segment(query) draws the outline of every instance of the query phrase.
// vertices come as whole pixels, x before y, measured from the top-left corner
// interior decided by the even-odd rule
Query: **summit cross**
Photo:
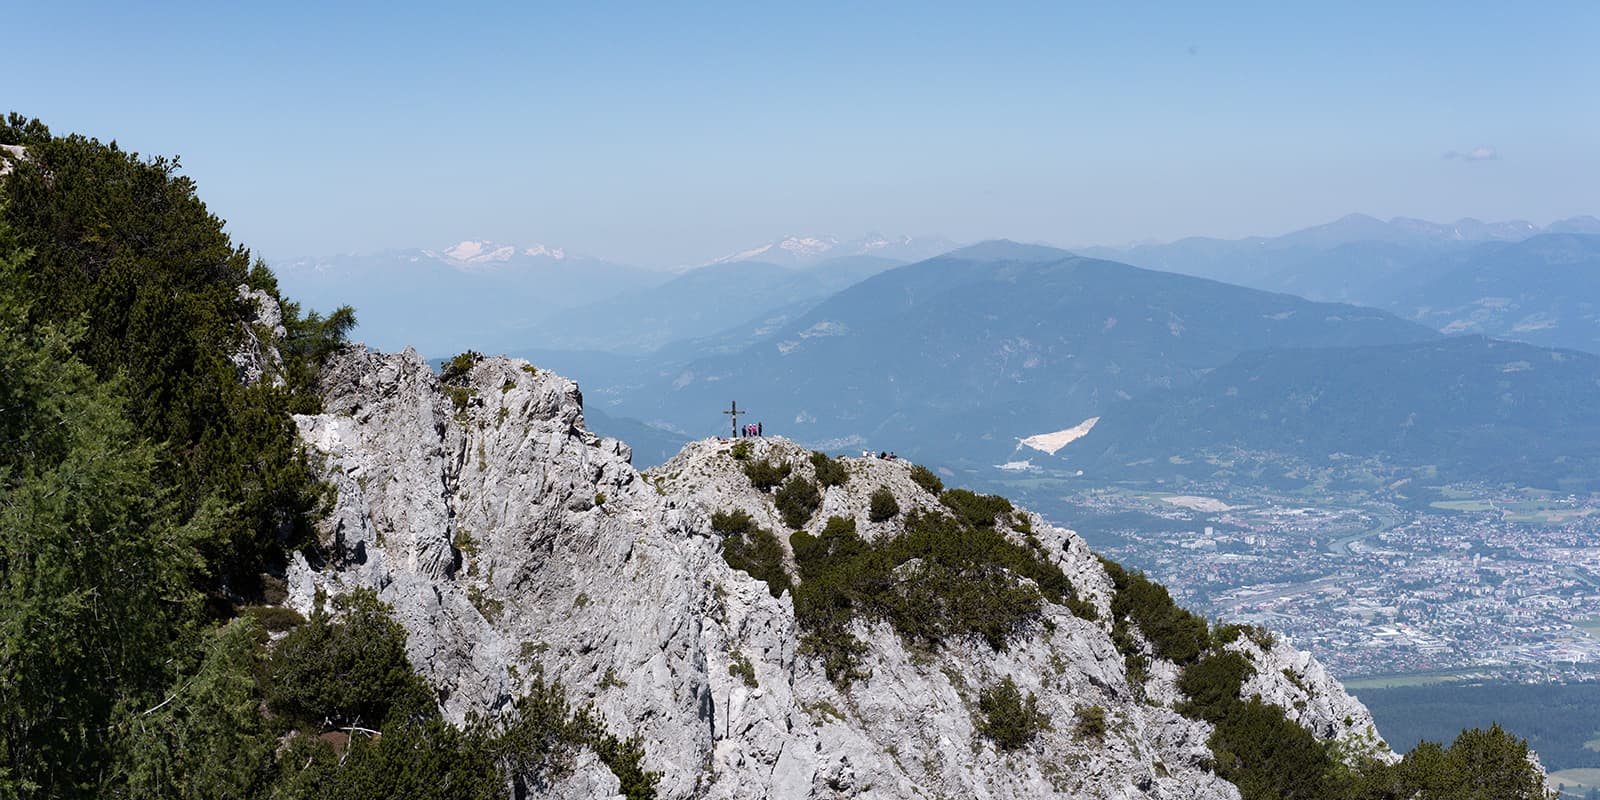
[[[748,413],[737,409],[737,402],[732,400],[730,408],[731,409],[721,412],[725,414],[730,415],[731,419],[732,432],[733,438],[739,438],[739,433],[737,423],[737,417],[742,414]]]

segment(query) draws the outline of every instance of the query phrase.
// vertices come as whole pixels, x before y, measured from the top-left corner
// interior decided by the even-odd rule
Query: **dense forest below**
[[[1360,690],[1359,697],[1373,714],[1391,745],[1400,753],[1409,750],[1422,740],[1450,739],[1464,728],[1498,723],[1525,736],[1549,770],[1600,767],[1600,683],[1547,685],[1488,682],[1473,684],[1433,685]]]

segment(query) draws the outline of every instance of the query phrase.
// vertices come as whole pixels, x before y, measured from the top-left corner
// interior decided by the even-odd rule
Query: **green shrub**
[[[1177,687],[1187,698],[1177,709],[1186,716],[1217,722],[1238,702],[1242,686],[1256,671],[1248,658],[1235,651],[1223,651],[1212,653],[1184,668],[1177,682]]]
[[[458,527],[453,537],[452,545],[463,554],[470,557],[476,557],[479,553],[479,544],[474,538],[470,529],[463,527]]]
[[[812,452],[810,459],[817,484],[824,488],[842,485],[848,481],[849,475],[847,468],[841,461],[830,458],[825,454],[820,452]]]
[[[742,535],[755,528],[754,520],[748,513],[742,510],[736,509],[730,512],[713,512],[711,519],[711,524],[713,531],[725,537]]]
[[[467,595],[469,601],[489,623],[493,623],[498,621],[504,612],[504,602],[486,594],[481,586],[475,584],[468,586]]]
[[[730,454],[733,459],[741,461],[746,460],[751,452],[752,446],[748,441],[741,440],[737,442],[732,446]]]
[[[260,711],[261,695],[257,679],[265,632],[247,615],[201,637],[203,657],[194,674],[182,676],[164,693],[168,701],[145,711],[143,705],[122,709],[112,729],[117,732],[121,776],[113,783],[122,791],[78,794],[65,791],[30,793],[8,780],[16,775],[0,776],[0,794],[10,797],[116,796],[139,800],[200,800],[207,798],[259,796],[279,740]]]
[[[743,471],[757,490],[765,492],[781,484],[791,474],[791,466],[786,463],[775,463],[767,458],[760,461],[752,461],[745,464]]]
[[[651,800],[660,775],[641,768],[644,752],[638,737],[623,739],[611,734],[591,707],[573,709],[560,686],[536,676],[529,694],[517,699],[509,713],[497,723],[481,717],[470,718],[460,729],[435,714],[408,715],[385,727],[381,736],[352,735],[347,752],[340,756],[325,742],[305,735],[292,738],[279,758],[279,777],[270,795],[277,800],[309,800],[326,797],[353,798],[401,797],[428,800],[487,800],[506,796],[506,785],[546,785],[571,773],[575,754],[584,748],[595,753],[619,779],[621,793],[631,800]]]
[[[732,568],[745,571],[752,577],[764,582],[772,596],[778,597],[791,585],[784,567],[782,543],[772,531],[762,528],[758,528],[741,536],[724,538],[721,550],[725,562]]]
[[[246,798],[395,797],[473,799],[503,796],[510,779],[497,765],[517,750],[479,724],[457,729],[440,718],[431,692],[405,658],[405,634],[370,590],[342,595],[269,648],[262,628],[298,621],[282,603],[285,586],[262,576],[297,547],[315,548],[314,522],[331,504],[332,488],[318,481],[291,414],[320,412],[320,368],[342,348],[356,318],[347,306],[324,317],[281,296],[271,270],[228,237],[173,159],[141,156],[84,136],[55,137],[41,124],[13,114],[0,121],[0,142],[25,145],[28,154],[0,184],[0,468],[0,654],[0,797]],[[265,365],[266,380],[246,385],[229,357],[253,332],[254,305],[238,297],[241,283],[280,301],[285,331],[281,366]],[[639,768],[642,749],[593,725],[592,743],[632,799],[651,796],[654,778]],[[203,598],[227,594],[270,605],[241,609],[241,617],[216,627]],[[326,726],[383,728],[378,737],[356,731],[344,753],[302,730]]]
[[[1304,728],[1285,717],[1282,709],[1253,699],[1242,703],[1236,702],[1218,722],[1208,742],[1212,751],[1216,774],[1237,785],[1244,800],[1275,800],[1279,798],[1334,798],[1343,796],[1330,779],[1335,767],[1327,746]]]
[[[443,364],[441,371],[441,382],[446,384],[461,385],[465,384],[472,368],[484,358],[483,354],[469,350],[455,356]]]
[[[313,725],[329,719],[337,724],[363,724],[370,727],[382,724],[393,709],[433,708],[432,692],[414,672],[405,652],[406,633],[392,617],[390,610],[371,590],[356,590],[333,599],[333,613],[319,607],[307,623],[290,632],[273,648],[269,661],[270,684],[267,695],[270,705],[281,714]]]
[[[731,676],[741,677],[744,685],[750,688],[758,688],[758,682],[754,668],[748,658],[741,652],[735,651],[732,655],[728,671]]]
[[[1039,620],[1043,601],[1062,602],[1075,596],[1059,568],[990,528],[977,530],[940,514],[912,514],[907,515],[902,533],[869,543],[858,537],[854,519],[831,517],[818,536],[797,532],[790,539],[800,580],[795,592],[795,606],[806,651],[821,658],[830,679],[847,685],[854,677],[861,646],[849,632],[849,622],[857,613],[888,621],[900,636],[935,647],[951,636],[979,636],[996,649],[1004,648],[1011,636]]]
[[[1017,579],[1028,572],[1044,577],[1049,567],[1029,562],[1019,549],[991,530],[964,530],[947,517],[914,514],[908,517],[906,532],[885,544],[882,549],[892,565],[903,565],[915,559],[917,564],[883,577],[887,589],[877,594],[877,605],[902,635],[934,645],[953,635],[977,634],[995,649],[1003,649],[1010,638],[1039,618],[1043,599],[1038,588]]]
[[[1220,624],[1213,627],[1212,640],[1217,647],[1230,644],[1243,635],[1263,651],[1269,651],[1277,644],[1276,636],[1270,631],[1258,625],[1242,624]]]
[[[872,548],[857,536],[853,519],[832,517],[816,537],[803,531],[792,533],[790,540],[800,581],[796,587],[794,598],[797,621],[801,630],[801,652],[820,659],[828,679],[845,686],[858,677],[857,666],[865,647],[849,631],[849,623],[856,610],[856,595],[864,588],[874,585],[880,578],[867,560]]]
[[[993,741],[1000,750],[1009,751],[1020,749],[1034,740],[1040,732],[1050,728],[1048,716],[1038,710],[1037,698],[1031,691],[1024,697],[1012,678],[1008,676],[999,683],[981,690],[979,700],[980,719],[976,722],[979,732]]]
[[[821,504],[822,497],[815,484],[804,477],[794,476],[784,483],[775,496],[775,504],[786,525],[793,529],[802,528]]]
[[[243,615],[251,617],[260,624],[263,629],[273,633],[285,632],[305,623],[305,617],[298,612],[291,608],[280,606],[250,606],[240,609]]]
[[[730,568],[742,570],[767,584],[769,592],[778,598],[791,584],[784,566],[784,554],[781,542],[773,532],[756,526],[749,514],[741,510],[729,512],[714,512],[711,521],[713,530],[722,536],[721,554]]]
[[[1034,534],[1031,518],[1024,512],[1019,510],[1014,512],[1010,522],[1012,528],[1018,532],[1030,537]]]
[[[1085,620],[1094,621],[1100,617],[1095,603],[1075,595],[1065,598],[1063,603],[1074,616]]]
[[[873,522],[884,522],[899,514],[900,508],[892,491],[887,486],[880,486],[870,495],[868,513],[869,519]]]
[[[453,407],[458,414],[465,411],[471,399],[476,393],[475,387],[446,385],[441,388],[450,399]]]
[[[1142,655],[1134,652],[1124,652],[1124,664],[1126,680],[1134,694],[1142,697],[1144,692],[1144,685],[1149,677],[1149,659]]]
[[[1510,800],[1534,800],[1546,797],[1542,778],[1529,762],[1527,741],[1505,732],[1497,722],[1488,729],[1463,730],[1449,747],[1439,751],[1436,744],[1424,741],[1408,755],[1396,770],[1402,776],[1406,790],[1423,790],[1425,797],[1492,797]],[[1493,794],[1484,791],[1491,786]]]
[[[1074,730],[1074,735],[1081,740],[1086,739],[1099,740],[1103,738],[1107,729],[1105,709],[1097,704],[1078,709]]]
[[[642,765],[645,754],[641,738],[636,735],[625,739],[603,731],[603,727],[591,709],[586,712],[592,726],[602,732],[591,734],[588,740],[599,758],[619,780],[619,792],[628,800],[653,800],[662,773],[645,770]]]
[[[997,516],[1002,513],[1010,513],[1014,508],[1006,498],[992,495],[980,495],[965,489],[950,489],[939,494],[940,502],[958,516],[961,520],[974,527],[994,527]]]
[[[1216,774],[1235,784],[1245,799],[1306,798],[1313,800],[1344,800],[1348,798],[1446,798],[1486,797],[1526,799],[1544,798],[1542,777],[1528,764],[1526,742],[1506,734],[1497,726],[1463,732],[1448,750],[1424,740],[1395,765],[1334,742],[1324,742],[1286,716],[1285,709],[1253,699],[1240,700],[1241,689],[1256,667],[1237,651],[1214,651],[1184,668],[1177,685],[1189,698],[1177,708],[1183,715],[1212,722],[1216,728],[1208,741]],[[1251,633],[1247,630],[1223,631],[1221,638]]]
[[[314,800],[327,797],[350,798],[406,797],[421,800],[489,800],[500,797],[506,779],[494,761],[499,747],[488,728],[480,723],[461,729],[435,715],[416,718],[404,717],[385,727],[379,736],[352,730],[343,754],[319,738],[303,735],[294,736],[279,755],[279,774],[270,795],[275,800]]]
[[[944,488],[941,480],[930,470],[920,465],[913,465],[910,474],[911,479],[931,495],[938,496],[943,492]]]
[[[1115,624],[1122,625],[1132,622],[1150,643],[1158,656],[1181,665],[1192,663],[1211,645],[1208,628],[1204,619],[1177,606],[1164,586],[1151,581],[1139,571],[1130,572],[1102,557],[1101,562],[1112,579],[1115,589],[1111,607]],[[1131,638],[1123,637],[1120,643],[1132,644]]]

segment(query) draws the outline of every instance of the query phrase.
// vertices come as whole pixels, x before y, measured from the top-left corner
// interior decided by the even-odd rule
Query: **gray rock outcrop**
[[[0,144],[0,177],[7,175],[13,170],[13,163],[27,157],[27,152],[24,147],[17,145],[8,145]]]
[[[235,369],[237,379],[244,385],[253,385],[265,379],[273,385],[283,385],[282,371],[283,363],[279,347],[287,335],[280,306],[270,293],[241,284],[237,288],[238,297],[250,308],[250,316],[242,324],[243,339],[230,357]]]
[[[1029,514],[1031,529],[1101,620],[1087,620],[1047,603],[1043,624],[999,653],[979,640],[951,642],[932,650],[907,644],[886,623],[856,620],[867,676],[842,691],[802,649],[791,593],[773,598],[765,583],[727,565],[709,521],[714,512],[741,509],[770,530],[786,530],[770,496],[754,490],[724,440],[695,441],[663,466],[642,475],[630,465],[627,446],[586,431],[577,384],[521,361],[499,358],[479,361],[457,385],[445,386],[416,353],[378,354],[350,347],[336,355],[323,374],[325,413],[296,417],[303,438],[338,491],[337,505],[322,524],[319,563],[298,556],[290,572],[291,604],[308,613],[318,591],[375,588],[408,632],[408,655],[441,694],[448,718],[503,709],[539,674],[560,680],[575,703],[590,701],[612,731],[642,736],[648,768],[662,773],[657,796],[726,798],[945,797],[1234,798],[1238,790],[1208,770],[1210,725],[1177,714],[1174,666],[1155,660],[1145,687],[1132,687],[1110,632],[1111,580],[1080,537]],[[1290,717],[1323,739],[1367,734],[1372,718],[1310,657],[1279,643],[1265,649],[1243,638],[1233,644],[1259,667],[1246,691],[1290,710]],[[937,508],[938,500],[915,484],[904,461],[845,458],[849,481],[827,489],[807,529],[816,532],[830,516],[852,517],[864,539],[890,534],[893,522],[873,523],[867,513],[871,491],[887,485],[903,511]],[[1053,722],[1024,750],[1003,753],[976,730],[978,692],[1009,676]],[[588,758],[547,797],[609,797],[619,785],[603,764]],[[785,460],[808,472],[808,451],[784,439],[753,439],[750,457]],[[1104,736],[1079,736],[1074,720],[1095,706],[1105,713]]]

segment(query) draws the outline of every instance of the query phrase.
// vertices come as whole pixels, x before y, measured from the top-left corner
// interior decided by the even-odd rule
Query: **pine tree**
[[[143,704],[167,683],[169,643],[186,629],[195,607],[184,573],[196,566],[187,542],[195,530],[169,524],[168,507],[154,480],[157,460],[154,448],[140,439],[124,415],[119,383],[104,383],[72,353],[81,335],[79,329],[27,324],[27,305],[16,292],[22,255],[0,223],[0,295],[0,492],[0,681],[0,797],[92,796],[107,750],[107,727],[115,709]]]

